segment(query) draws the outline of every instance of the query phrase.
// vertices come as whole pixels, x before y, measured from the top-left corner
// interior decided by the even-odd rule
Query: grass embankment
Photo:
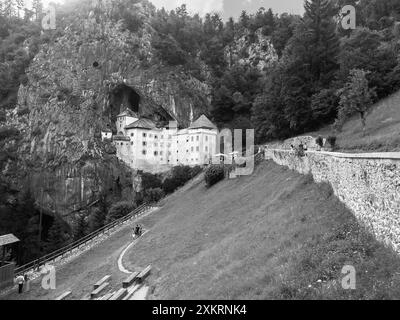
[[[384,247],[358,225],[353,216],[333,194],[329,186],[316,184],[310,179],[269,162],[261,164],[252,176],[224,181],[207,190],[203,182],[194,183],[189,189],[171,196],[165,200],[165,205],[157,215],[151,218],[151,231],[124,257],[124,265],[132,269],[153,264],[154,270],[149,280],[154,289],[151,298],[158,299],[370,299],[400,298],[400,258],[391,250]],[[343,265],[353,265],[357,272],[357,289],[353,291],[344,291],[341,286]]]
[[[352,152],[381,152],[400,151],[400,91],[393,95],[379,102],[372,107],[370,112],[367,117],[367,123],[365,135],[364,136],[359,116],[355,116],[345,123],[342,131],[337,136],[337,142],[339,151]],[[326,137],[330,135],[335,135],[332,128],[329,126],[319,131],[310,134],[316,137],[319,135]]]

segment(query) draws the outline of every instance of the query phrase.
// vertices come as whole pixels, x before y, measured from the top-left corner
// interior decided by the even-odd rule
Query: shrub
[[[112,205],[107,215],[106,223],[110,223],[123,217],[127,215],[132,211],[133,211],[135,206],[130,202],[125,201],[121,201]]]
[[[316,144],[320,147],[322,148],[323,146],[323,139],[320,135],[316,140]]]
[[[212,165],[208,167],[205,173],[205,181],[208,187],[210,187],[221,181],[225,178],[225,170],[223,165]]]
[[[179,187],[176,180],[172,178],[167,178],[163,183],[163,187],[162,185],[163,191],[167,194],[173,193],[178,187]]]
[[[335,149],[336,147],[337,137],[335,136],[329,136],[327,139],[327,141],[330,145],[332,149]]]
[[[30,113],[30,109],[27,107],[23,108],[22,108],[17,111],[18,116],[22,116],[27,115]]]
[[[142,183],[142,187],[145,191],[146,190],[161,188],[162,184],[162,182],[158,175],[156,175],[149,173],[142,173],[141,175]]]
[[[18,136],[20,132],[16,128],[10,127],[1,127],[0,130],[0,140],[3,140],[7,138],[14,138]]]
[[[162,185],[162,188],[166,194],[168,194],[172,193],[180,187],[187,183],[187,182],[193,178],[193,174],[198,170],[196,168],[195,170],[188,166],[178,166],[173,168],[172,172],[171,177],[167,178]]]
[[[89,217],[89,231],[92,232],[93,232],[103,227],[105,223],[106,217],[106,212],[104,211],[100,208],[95,208]]]
[[[196,166],[192,168],[191,169],[191,178],[193,178],[200,174],[202,171],[203,170],[201,166]]]
[[[155,188],[157,189],[150,189],[145,191],[144,197],[144,201],[148,203],[156,203],[161,200],[165,196],[165,192],[160,188]]]

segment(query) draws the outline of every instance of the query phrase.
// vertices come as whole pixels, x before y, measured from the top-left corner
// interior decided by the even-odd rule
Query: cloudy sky
[[[267,9],[272,8],[274,12],[279,13],[287,12],[301,14],[303,13],[303,4],[304,0],[185,0],[150,0],[158,7],[164,7],[167,9],[173,9],[179,6],[183,3],[187,3],[188,9],[192,12],[197,12],[203,15],[208,12],[214,11],[221,12],[225,18],[231,16],[238,17],[243,9],[249,12],[255,12],[258,8],[263,7]]]
[[[243,9],[251,13],[254,12],[261,7],[267,8],[272,8],[275,13],[281,13],[285,12],[299,14],[303,14],[303,4],[304,0],[149,0],[158,8],[164,7],[169,10],[174,9],[184,3],[186,3],[190,12],[195,13],[199,13],[202,15],[209,12],[220,12],[226,18],[231,16],[238,17]],[[63,2],[63,0],[42,0],[46,4],[53,1],[56,2]]]

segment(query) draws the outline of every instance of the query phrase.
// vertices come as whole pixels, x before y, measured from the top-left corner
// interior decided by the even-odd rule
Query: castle
[[[153,121],[147,118],[139,118],[131,109],[127,109],[117,116],[116,126],[118,134],[113,136],[111,131],[106,131],[102,132],[103,139],[112,139],[117,149],[117,157],[128,165],[131,169],[154,173],[164,172],[170,170],[173,166],[183,165],[192,166],[209,164],[216,152],[216,148],[218,131],[216,126],[204,115],[192,123],[188,128],[180,130],[177,127],[176,122],[171,122],[169,126],[157,127]]]

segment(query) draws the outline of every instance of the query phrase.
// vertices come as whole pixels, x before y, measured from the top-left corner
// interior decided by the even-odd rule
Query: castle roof
[[[141,119],[125,127],[125,129],[129,130],[130,129],[145,129],[149,130],[156,129],[156,125],[155,124],[152,120],[144,118]]]
[[[190,129],[217,129],[217,127],[204,115],[203,115],[195,121],[189,128]]]
[[[129,109],[127,109],[121,113],[117,116],[118,118],[121,117],[137,117],[135,113],[131,110]]]

